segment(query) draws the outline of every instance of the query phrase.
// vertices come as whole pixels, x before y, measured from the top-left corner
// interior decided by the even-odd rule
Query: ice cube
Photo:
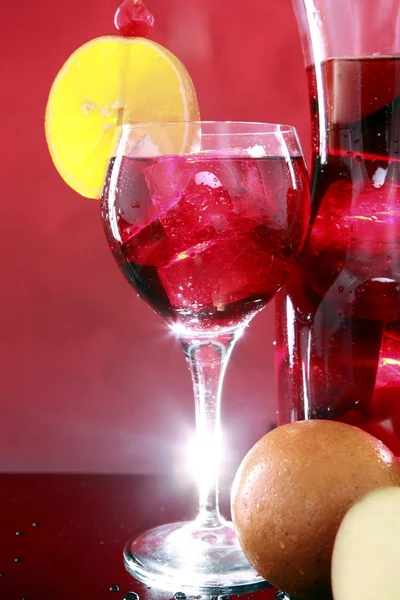
[[[144,168],[143,172],[148,188],[152,203],[157,210],[158,214],[164,213],[176,204],[180,199],[186,187],[195,174],[196,170],[184,157],[172,157],[168,156],[156,159]]]
[[[159,219],[156,219],[127,240],[121,249],[127,261],[148,266],[159,266],[167,264],[175,256],[179,249],[176,245],[175,240],[168,237]]]
[[[265,147],[262,145],[257,145],[257,144],[253,146],[248,148],[247,149],[246,151],[249,156],[253,158],[262,158],[267,156]]]
[[[374,173],[372,177],[372,181],[374,188],[378,188],[382,187],[385,182],[387,171],[388,170],[381,167],[378,167]]]
[[[218,175],[210,171],[196,171],[182,191],[178,201],[173,204],[168,211],[161,216],[162,223],[169,235],[180,238],[187,247],[217,238],[227,231],[231,225],[232,219],[238,220],[232,211],[232,203],[231,196]]]
[[[235,237],[208,241],[198,245],[181,254],[169,264],[159,269],[159,275],[171,303],[175,307],[200,310],[205,308],[223,310],[225,306],[244,299],[258,297],[264,300],[269,299],[281,284],[284,268],[275,268],[274,257],[266,248],[262,248],[249,234]]]
[[[161,156],[162,153],[156,143],[151,138],[150,134],[146,133],[141,137],[138,141],[129,143],[129,138],[126,139],[124,147],[125,151],[124,152],[126,156],[133,158],[143,157],[144,158],[151,158]],[[132,136],[132,131],[129,131],[130,135]]]
[[[156,209],[152,204],[147,185],[143,172],[144,161],[123,157],[121,161],[115,192],[115,211],[117,218],[119,230],[122,242],[126,241],[135,234],[154,220],[157,215]]]
[[[209,171],[201,171],[196,173],[195,178],[195,184],[199,185],[203,184],[213,189],[217,188],[222,187],[222,183],[215,174]]]
[[[287,228],[289,203],[288,194],[291,188],[291,183],[286,162],[282,159],[258,160],[248,160],[237,161],[237,169],[240,174],[240,185],[234,198],[234,211],[238,214],[245,216],[259,223],[268,221],[270,228]]]
[[[385,183],[380,189],[370,186],[357,191],[349,182],[339,181],[330,186],[325,196],[312,228],[310,239],[310,255],[312,263],[309,277],[314,280],[313,288],[320,288],[322,294],[326,292],[330,286],[342,286],[346,289],[350,280],[354,295],[353,305],[355,314],[363,318],[385,320],[397,317],[398,292],[396,286],[400,284],[400,194],[400,190],[394,186],[388,189]]]
[[[360,190],[347,181],[337,181],[329,187],[324,197],[313,226],[311,236],[311,242],[314,248],[318,251],[330,246],[345,252],[351,250],[359,262],[370,262],[373,257],[382,255],[383,245],[400,244],[400,191],[400,186],[389,186],[382,183],[382,176],[378,176],[376,180],[377,187],[365,186]],[[383,255],[386,260],[387,248]]]

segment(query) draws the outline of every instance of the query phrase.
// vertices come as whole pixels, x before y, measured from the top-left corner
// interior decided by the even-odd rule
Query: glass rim
[[[298,138],[297,130],[295,126],[288,124],[261,121],[231,120],[199,120],[148,121],[129,123],[124,123],[117,125],[116,129],[125,130],[133,130],[140,127],[169,126],[180,126],[185,124],[189,125],[210,126],[230,126],[237,126],[244,129],[243,131],[235,131],[231,130],[223,131],[216,131],[215,134],[222,135],[244,135],[284,133],[291,133]],[[245,129],[247,125],[249,129]]]

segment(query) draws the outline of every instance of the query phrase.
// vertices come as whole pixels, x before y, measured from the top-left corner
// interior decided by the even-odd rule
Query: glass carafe
[[[295,271],[276,301],[278,397],[279,423],[308,418],[334,419],[356,425],[375,435],[400,456],[400,0],[293,0],[302,43],[308,81],[312,124],[312,219],[307,243]]]

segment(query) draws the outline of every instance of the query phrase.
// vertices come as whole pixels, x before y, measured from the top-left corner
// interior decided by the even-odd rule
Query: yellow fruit
[[[45,127],[47,143],[55,166],[65,181],[81,195],[92,198],[100,198],[108,162],[111,156],[115,129],[119,124],[156,121],[190,121],[199,119],[199,112],[193,83],[184,65],[170,52],[158,44],[143,38],[128,38],[109,36],[95,39],[87,43],[74,52],[61,69],[52,85],[46,110]],[[183,150],[188,141],[189,126],[183,124],[175,130],[175,138],[172,143],[172,150],[177,153]],[[171,138],[167,151],[171,151]]]

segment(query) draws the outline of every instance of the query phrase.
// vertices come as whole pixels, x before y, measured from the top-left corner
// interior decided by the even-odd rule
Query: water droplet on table
[[[16,531],[16,536],[21,536],[25,533],[23,531]]]
[[[32,523],[33,528],[34,527],[38,527],[40,526],[40,522],[36,521]]]
[[[108,589],[112,592],[118,592],[120,588],[119,587],[118,585],[113,585]]]
[[[23,558],[22,557],[18,557],[13,560],[18,563],[23,562]]]
[[[133,592],[129,592],[123,596],[123,600],[139,600],[139,596],[137,593]]]
[[[5,573],[4,572],[0,572],[0,577],[5,577]]]
[[[187,597],[185,593],[181,592],[176,592],[174,595],[174,600],[186,600]]]
[[[218,600],[230,600],[230,596],[228,595],[219,595],[218,598]]]

